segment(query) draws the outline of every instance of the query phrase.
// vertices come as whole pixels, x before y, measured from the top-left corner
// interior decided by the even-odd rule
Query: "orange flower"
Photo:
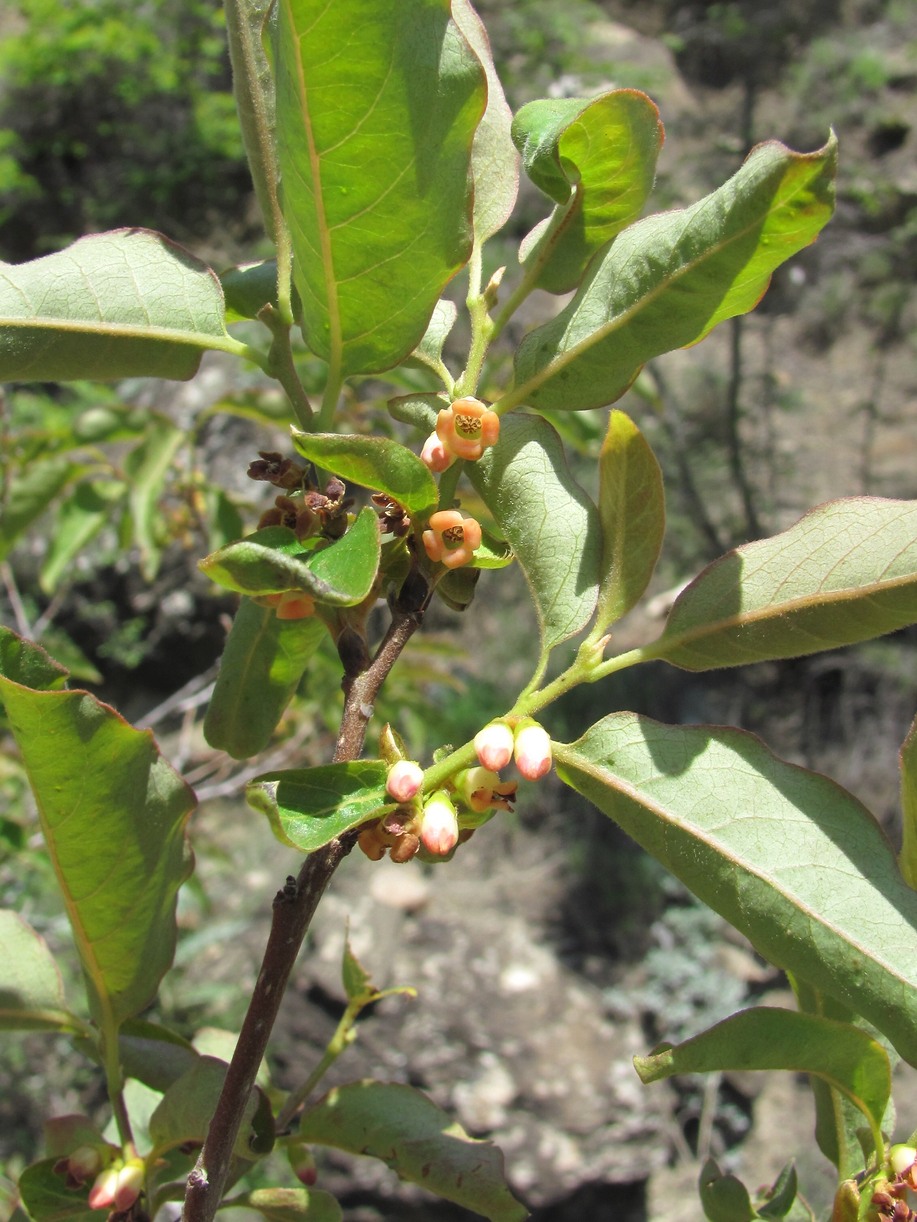
[[[495,444],[499,437],[500,425],[499,416],[478,399],[468,397],[460,399],[438,413],[435,432],[444,450],[457,458],[474,461],[480,458],[485,449]]]
[[[474,518],[464,518],[458,510],[441,510],[432,514],[429,520],[429,529],[423,532],[422,539],[424,547],[431,561],[440,562],[449,569],[454,569],[470,562],[475,551],[480,547],[482,540],[482,528]]]
[[[315,601],[313,597],[302,591],[291,590],[283,593],[262,596],[257,601],[264,605],[274,607],[277,618],[283,620],[294,620],[306,618],[314,614],[315,608]]]

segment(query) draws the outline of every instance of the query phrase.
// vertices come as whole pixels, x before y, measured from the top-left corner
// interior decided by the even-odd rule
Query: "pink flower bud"
[[[140,1195],[143,1187],[145,1173],[144,1162],[136,1157],[127,1161],[117,1174],[117,1182],[114,1197],[114,1207],[117,1212],[123,1212],[127,1210],[136,1202]]]
[[[455,462],[456,456],[448,451],[435,431],[426,440],[420,454],[421,459],[433,473],[442,473]]]
[[[552,766],[552,751],[550,738],[546,731],[537,723],[530,720],[517,729],[515,737],[514,756],[517,768],[524,778],[531,780],[537,780],[546,774]]]
[[[424,808],[420,826],[420,839],[425,849],[434,856],[447,856],[458,843],[459,831],[456,811],[447,793],[440,789],[429,799]]]
[[[514,737],[511,727],[503,722],[493,722],[478,732],[473,741],[478,758],[482,766],[494,772],[498,772],[508,764],[513,755]]]
[[[113,1166],[103,1171],[97,1176],[88,1196],[88,1203],[91,1210],[110,1210],[114,1205],[119,1173],[118,1169]]]
[[[424,772],[420,765],[413,761],[407,760],[399,760],[389,770],[386,782],[386,791],[397,803],[407,803],[412,801],[420,790],[423,783]]]
[[[307,1187],[313,1187],[317,1180],[317,1169],[314,1157],[310,1146],[300,1142],[294,1142],[287,1147],[287,1152],[291,1167],[298,1180]]]

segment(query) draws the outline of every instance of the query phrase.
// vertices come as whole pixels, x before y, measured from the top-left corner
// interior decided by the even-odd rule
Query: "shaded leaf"
[[[594,260],[574,298],[555,319],[527,335],[516,355],[516,388],[501,399],[504,408],[521,402],[540,408],[579,410],[613,402],[630,386],[643,364],[653,356],[697,342],[719,322],[752,309],[764,293],[775,268],[814,239],[833,211],[836,142],[833,136],[825,147],[811,154],[799,154],[774,141],[756,147],[736,175],[715,192],[688,209],[658,214],[638,221],[621,233],[603,256]]]
[[[77,1190],[67,1188],[65,1177],[54,1173],[55,1158],[49,1158],[28,1166],[19,1177],[18,1188],[23,1204],[33,1222],[98,1222],[99,1216],[98,1211],[89,1210],[88,1201],[89,1184]]]
[[[474,191],[473,227],[476,242],[479,246],[501,229],[512,213],[518,192],[519,178],[519,160],[511,136],[513,116],[504,94],[494,63],[488,35],[483,23],[468,0],[452,0],[451,8],[453,18],[484,68],[487,82],[487,105],[475,133],[472,147],[471,168]]]
[[[757,1007],[739,1012],[677,1046],[664,1045],[650,1056],[633,1058],[636,1070],[644,1084],[661,1080],[676,1074],[720,1071],[785,1070],[817,1076],[850,1099],[864,1115],[877,1141],[877,1149],[882,1147],[880,1128],[891,1091],[891,1070],[888,1057],[881,1045],[856,1026],[820,1016],[770,1007]]]
[[[261,606],[244,597],[238,609],[224,650],[216,683],[204,720],[204,735],[208,743],[238,759],[245,759],[257,754],[266,748],[304,673],[308,662],[325,636],[325,627],[318,619],[278,620],[274,608]]]
[[[206,1137],[223,1084],[228,1066],[225,1062],[209,1056],[199,1056],[183,1075],[171,1085],[150,1117],[149,1132],[157,1156],[172,1148],[191,1142],[202,1143]],[[263,1091],[254,1086],[247,1102],[234,1147],[234,1156],[250,1160],[254,1157],[253,1142],[261,1140],[253,1128],[254,1119],[264,1111],[261,1105]]]
[[[304,852],[312,852],[348,830],[393,806],[384,790],[387,768],[381,761],[359,761],[297,770],[285,770],[263,774],[253,779],[246,787],[246,798],[250,805],[267,816],[275,833],[283,842]]]
[[[0,909],[0,946],[4,947],[0,967],[0,1029],[23,1029],[72,1031],[83,1026],[66,1008],[62,982],[55,961],[43,938],[16,912]]]
[[[649,647],[649,654],[684,668],[697,671],[770,659],[801,656],[878,636],[917,622],[917,501],[897,501],[874,498],[851,498],[820,505],[783,533],[736,548],[706,568],[676,599],[661,637]]]
[[[656,105],[639,90],[625,89],[608,92],[592,100],[562,99],[530,102],[519,111],[514,122],[514,135],[528,162],[532,176],[543,181],[557,204],[554,214],[527,236],[519,251],[527,272],[538,266],[537,286],[555,293],[568,292],[578,284],[591,257],[640,216],[654,183],[656,160],[663,141],[663,128]]]
[[[417,455],[399,442],[382,437],[327,433],[308,433],[292,430],[293,445],[301,455],[343,479],[385,494],[397,501],[410,513],[422,513],[437,504],[438,488],[428,468]]]
[[[161,1024],[144,1019],[133,1018],[127,1020],[121,1028],[118,1045],[121,1065],[126,1076],[136,1080],[155,1091],[164,1092],[193,1067],[199,1054],[189,1042]]]
[[[396,365],[419,341],[442,290],[471,254],[471,197],[469,174],[472,140],[486,102],[485,72],[450,17],[448,0],[340,0],[328,6],[304,0],[280,0],[275,50],[278,152],[283,182],[283,208],[293,241],[295,282],[302,301],[306,339],[312,350],[329,362],[334,376],[373,372]],[[359,65],[342,86],[341,64]]]
[[[466,465],[467,476],[484,501],[513,550],[529,584],[539,622],[543,651],[548,651],[584,628],[595,612],[601,553],[601,533],[597,509],[569,471],[562,442],[552,426],[536,416],[512,415],[502,419],[499,442],[476,463]]]
[[[149,1003],[172,960],[175,943],[175,907],[178,888],[190,872],[191,862],[183,829],[194,804],[192,791],[161,757],[151,733],[133,730],[118,714],[86,692],[35,691],[0,676],[0,692],[37,804],[44,836],[65,904],[86,979],[92,1015],[106,1034]]]
[[[705,1217],[710,1222],[751,1222],[757,1216],[752,1205],[750,1196],[744,1185],[737,1177],[722,1173],[719,1167],[712,1159],[708,1159],[703,1166],[699,1179],[698,1190]]]
[[[601,520],[603,544],[601,567],[602,580],[598,601],[597,624],[604,629],[611,626],[634,606],[646,590],[660,553],[665,525],[665,506],[662,474],[654,454],[638,429],[622,411],[611,411],[599,461],[599,515]]]
[[[707,904],[745,934],[764,957],[834,997],[872,1022],[910,1063],[917,1063],[917,966],[913,953],[917,896],[900,877],[891,847],[872,816],[856,799],[827,778],[779,760],[759,740],[743,732],[706,727],[670,727],[626,712],[605,717],[573,745],[553,744],[560,778],[595,804]]]
[[[520,1222],[529,1216],[526,1209],[511,1193],[504,1180],[502,1153],[491,1143],[470,1138],[459,1125],[421,1093],[406,1085],[363,1081],[332,1090],[303,1115],[299,1131],[302,1139],[381,1159],[404,1180],[415,1183],[494,1222]]]
[[[20,265],[0,264],[0,380],[33,381],[103,379],[149,376],[184,380],[194,376],[204,349],[232,347],[224,326],[223,293],[214,272],[184,249],[155,232],[139,229],[124,229],[83,237],[62,251]]]
[[[277,266],[276,260],[267,260],[227,269],[219,275],[225,298],[226,322],[231,323],[256,318],[265,304],[271,304],[276,308],[278,303]]]

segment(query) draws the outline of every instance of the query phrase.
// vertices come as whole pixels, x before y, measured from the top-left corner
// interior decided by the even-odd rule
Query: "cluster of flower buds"
[[[418,763],[402,757],[391,762],[386,781],[386,792],[398,805],[395,810],[365,826],[359,834],[358,843],[363,852],[373,860],[379,860],[387,853],[394,862],[406,862],[419,853],[424,860],[441,860],[450,856],[456,847],[471,836],[476,828],[493,816],[497,810],[511,810],[517,786],[515,782],[501,782],[496,771],[480,766],[461,770],[445,785],[426,797],[422,795],[424,772]]]
[[[496,772],[507,765],[512,757],[522,776],[529,780],[538,780],[548,772],[552,765],[552,751],[550,737],[541,725],[530,718],[523,718],[513,726],[504,721],[495,721],[484,727],[474,738],[475,751],[482,766]]]
[[[455,569],[469,563],[482,541],[482,528],[475,518],[463,517],[459,510],[440,510],[431,515],[428,529],[422,532],[422,540],[427,556],[435,563],[442,563],[447,569]]]
[[[105,1210],[111,1213],[120,1214],[128,1210],[136,1203],[142,1191],[145,1175],[144,1163],[140,1158],[135,1157],[125,1160],[117,1160],[99,1174],[89,1192],[88,1201],[91,1210]]]
[[[449,408],[439,411],[434,432],[429,436],[421,451],[421,458],[431,471],[439,473],[445,470],[458,459],[477,461],[486,449],[495,444],[499,437],[500,423],[499,416],[478,399],[468,397],[454,401]]]

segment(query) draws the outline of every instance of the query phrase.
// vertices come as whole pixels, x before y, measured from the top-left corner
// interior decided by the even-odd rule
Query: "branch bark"
[[[211,1222],[220,1204],[231,1169],[233,1150],[247,1103],[297,957],[318,903],[335,871],[357,841],[354,829],[306,857],[294,885],[282,888],[274,898],[271,929],[258,976],[241,1031],[202,1151],[188,1180],[183,1213],[184,1222]],[[388,631],[371,662],[359,649],[341,650],[345,666],[345,704],[333,762],[346,762],[359,758],[376,696],[397,658],[421,622],[422,609],[396,609]]]

